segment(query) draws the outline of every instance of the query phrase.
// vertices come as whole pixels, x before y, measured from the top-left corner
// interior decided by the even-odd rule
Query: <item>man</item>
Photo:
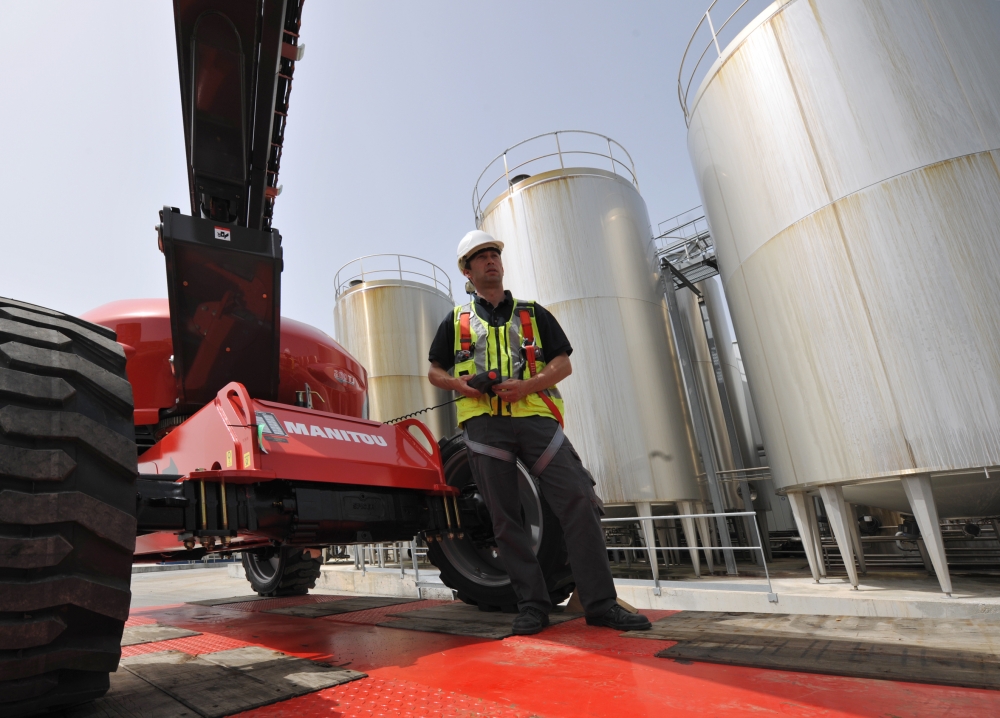
[[[570,375],[572,347],[555,318],[539,304],[515,299],[503,287],[502,243],[483,231],[471,231],[462,239],[458,248],[458,266],[476,290],[476,300],[458,307],[441,323],[431,347],[428,378],[435,387],[459,392],[458,420],[464,429],[474,477],[492,518],[498,550],[519,600],[512,633],[524,636],[540,632],[549,624],[548,615],[552,607],[544,576],[533,552],[531,537],[522,526],[515,459],[520,458],[539,480],[541,492],[558,519],[564,532],[574,579],[589,625],[606,626],[621,630],[649,630],[649,619],[626,611],[618,604],[591,479],[561,428],[563,405],[555,384]],[[484,394],[469,383],[474,376],[492,373],[501,381]]]

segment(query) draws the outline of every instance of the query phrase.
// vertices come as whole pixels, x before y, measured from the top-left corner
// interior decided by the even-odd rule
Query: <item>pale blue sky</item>
[[[354,3],[311,0],[304,5],[302,35],[307,54],[296,68],[274,224],[284,237],[283,314],[332,332],[333,277],[339,266],[364,253],[395,252],[419,255],[448,269],[461,292],[453,251],[460,237],[474,226],[469,196],[484,165],[506,147],[532,135],[557,129],[588,129],[614,137],[631,153],[653,224],[700,203],[686,148],[686,131],[675,93],[680,55],[708,0],[644,2]],[[62,2],[0,0],[0,94],[3,98],[0,128],[4,142],[0,193],[4,207],[0,267],[0,294],[78,314],[110,300],[166,294],[163,259],[156,247],[154,228],[160,206],[170,203],[189,213],[171,5],[167,0]]]

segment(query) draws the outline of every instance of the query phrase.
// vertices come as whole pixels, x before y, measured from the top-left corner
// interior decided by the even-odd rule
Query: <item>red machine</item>
[[[450,492],[443,485],[438,444],[423,424],[413,419],[389,425],[366,420],[366,371],[332,339],[310,326],[284,318],[281,324],[277,402],[252,398],[243,384],[231,382],[220,388],[207,404],[187,415],[178,380],[167,301],[151,299],[113,303],[87,313],[81,318],[115,330],[128,358],[126,370],[133,389],[139,461],[140,531],[135,550],[137,558],[199,556],[208,551],[271,547],[273,543],[313,546],[371,541],[409,540],[428,525],[423,494],[443,496]],[[263,593],[282,592],[282,586],[263,587],[256,582]],[[289,485],[277,479],[306,483]]]

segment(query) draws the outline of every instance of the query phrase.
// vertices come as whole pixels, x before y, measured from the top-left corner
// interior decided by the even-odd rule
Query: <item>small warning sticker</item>
[[[214,229],[214,238],[218,240],[231,241],[231,230],[224,227],[220,227],[216,226]]]

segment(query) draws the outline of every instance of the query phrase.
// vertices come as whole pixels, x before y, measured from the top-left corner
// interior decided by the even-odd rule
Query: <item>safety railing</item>
[[[759,528],[755,520],[748,522],[753,525],[756,536],[757,546],[662,546],[650,545],[639,547],[619,546],[609,547],[610,550],[647,552],[652,560],[656,556],[656,552],[667,551],[700,550],[711,551],[760,551],[761,563],[764,570],[767,587],[767,597],[769,602],[777,602],[777,595],[773,590],[766,562],[766,557]],[[757,514],[751,510],[741,512],[727,512],[649,516],[625,517],[601,518],[601,523],[656,521],[680,519],[753,517]],[[657,576],[652,581],[640,583],[653,586],[658,596],[661,585],[661,581]]]
[[[748,481],[761,481],[771,478],[771,471],[769,466],[729,470],[720,470],[716,471],[720,484],[740,484],[744,479]],[[701,473],[696,477],[699,484],[707,484],[707,474]]]
[[[651,239],[652,251],[656,259],[656,269],[673,276],[675,289],[683,284],[676,275],[680,273],[691,285],[718,274],[718,267],[713,239],[701,205],[658,224],[656,236]]]
[[[393,568],[392,564],[396,564],[401,579],[405,577],[408,569],[407,562],[411,565],[418,598],[423,598],[423,589],[449,589],[442,581],[420,580],[420,557],[427,557],[427,548],[420,546],[416,539],[407,542],[375,543],[350,545],[345,548],[353,554],[355,570],[360,570],[365,576],[370,567],[380,569]],[[403,551],[409,552],[409,559],[404,559]]]
[[[749,22],[754,17],[771,4],[771,0],[713,0],[700,20],[686,46],[682,57],[678,74],[678,97],[687,125],[690,121],[689,95],[693,87],[696,90],[714,62],[723,56],[722,48],[727,46]]]
[[[535,136],[511,146],[495,157],[485,168],[475,183],[472,199],[473,210],[477,228],[481,225],[484,206],[488,207],[495,198],[509,191],[513,184],[541,172],[570,167],[595,167],[608,170],[628,180],[638,189],[638,184],[633,160],[625,148],[618,142],[602,134],[580,130],[563,130]],[[587,164],[579,163],[582,158]],[[593,158],[601,158],[596,163]]]
[[[678,268],[695,261],[700,261],[707,256],[714,257],[715,251],[709,227],[701,206],[699,206],[658,224],[657,234],[653,239],[655,256],[665,258]]]
[[[369,281],[386,280],[412,281],[429,285],[452,297],[451,281],[446,271],[429,261],[409,255],[397,254],[374,254],[358,258],[347,263],[338,270],[334,277],[335,298],[352,287]]]

